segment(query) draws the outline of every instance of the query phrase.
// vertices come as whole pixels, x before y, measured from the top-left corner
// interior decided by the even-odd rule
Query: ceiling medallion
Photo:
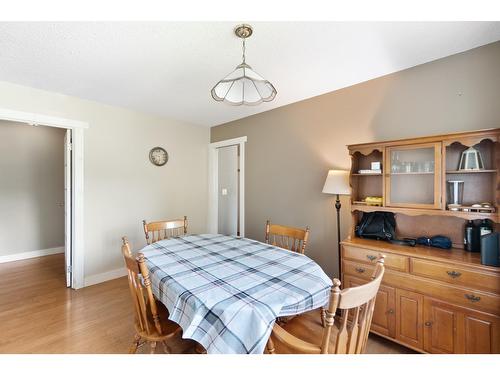
[[[250,37],[253,33],[252,26],[245,24],[237,26],[234,30],[235,35],[242,39],[242,63],[237,66],[233,72],[232,72],[214,86],[210,92],[214,100],[224,102],[233,105],[257,105],[263,102],[268,102],[273,100],[276,96],[277,92],[273,85],[255,72],[245,61],[245,45],[246,39]]]

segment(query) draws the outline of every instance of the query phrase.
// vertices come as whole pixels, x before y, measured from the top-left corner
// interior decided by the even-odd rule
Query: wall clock
[[[150,150],[149,155],[149,159],[151,163],[157,166],[161,166],[165,165],[168,161],[168,154],[166,150],[161,147],[155,147]]]

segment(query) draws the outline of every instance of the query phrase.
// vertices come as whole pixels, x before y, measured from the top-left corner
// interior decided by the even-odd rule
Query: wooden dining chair
[[[266,221],[266,229],[265,242],[272,245],[303,254],[304,254],[310,232],[308,226],[304,231],[304,229],[289,227],[270,223],[270,219]]]
[[[270,338],[267,344],[267,352],[273,355],[276,351],[275,343],[278,347],[283,347],[288,352],[296,354],[358,354],[364,352],[368,337],[375,304],[376,297],[384,272],[384,256],[380,256],[370,282],[360,286],[340,290],[341,282],[334,278],[328,307],[325,311],[324,326],[318,322],[315,327],[321,327],[321,342],[313,343],[304,340],[298,337],[299,332],[310,331],[300,321],[304,316],[299,316],[283,328],[279,324],[274,325]],[[340,316],[336,318],[336,311],[340,311]]]
[[[151,244],[161,240],[167,239],[171,237],[182,236],[187,234],[187,215],[182,219],[178,219],[166,221],[159,221],[147,223],[146,220],[143,220],[143,226],[147,244]]]
[[[126,237],[123,237],[122,254],[123,254],[128,275],[128,281],[134,308],[135,324],[135,335],[133,343],[129,350],[130,355],[136,353],[138,347],[148,342],[150,345],[150,353],[152,354],[156,352],[157,343],[162,343],[165,353],[170,353],[167,341],[174,337],[181,331],[181,327],[172,321],[168,319],[168,311],[163,304],[157,303],[153,295],[150,278],[143,254],[139,254],[137,258],[133,257],[129,243]]]

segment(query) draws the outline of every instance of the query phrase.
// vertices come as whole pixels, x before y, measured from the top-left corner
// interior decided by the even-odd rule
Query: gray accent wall
[[[33,126],[0,120],[0,256],[9,255],[64,246],[64,141],[65,129],[40,126]]]
[[[349,144],[500,127],[500,41],[488,45],[319,96],[211,128],[211,142],[243,136],[249,137],[246,146],[245,217],[247,237],[264,240],[266,218],[281,224],[300,227],[311,226],[311,235],[306,254],[317,261],[329,275],[337,275],[337,243],[334,198],[321,192],[328,169],[350,169],[350,159],[345,145]],[[342,237],[346,237],[350,224],[348,197],[342,197]],[[221,106],[221,110],[229,110],[233,108]],[[368,55],[365,64],[371,64]],[[336,74],[334,69],[327,74]]]

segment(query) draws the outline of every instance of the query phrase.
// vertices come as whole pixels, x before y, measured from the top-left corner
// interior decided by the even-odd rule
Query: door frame
[[[4,108],[0,108],[0,120],[16,122],[31,125],[47,126],[68,129],[72,129],[72,149],[73,155],[71,164],[72,180],[71,178],[72,192],[72,207],[71,254],[71,259],[72,263],[71,268],[72,273],[71,288],[76,289],[84,287],[84,178],[84,129],[89,128],[89,124],[86,122],[59,117],[49,116],[41,114],[20,111]]]
[[[209,144],[208,193],[208,233],[218,234],[218,174],[219,148],[237,145],[239,148],[239,221],[240,236],[245,237],[245,151],[245,144],[247,141],[247,137],[243,136]]]

